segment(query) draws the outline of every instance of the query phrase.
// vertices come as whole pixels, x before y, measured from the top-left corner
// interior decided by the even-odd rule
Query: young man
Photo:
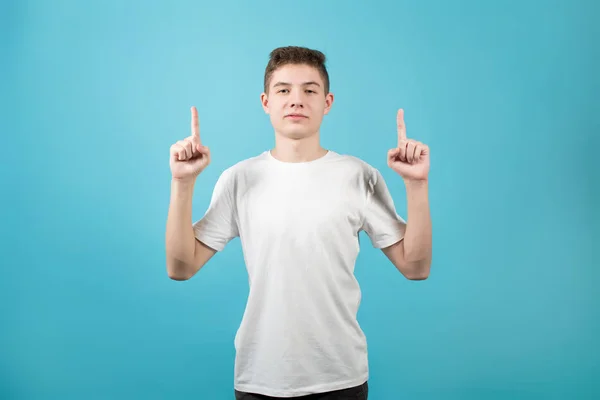
[[[173,280],[189,279],[234,237],[240,238],[250,282],[249,297],[240,327],[235,338],[235,391],[237,399],[291,398],[322,399],[368,398],[368,365],[366,340],[356,318],[361,296],[360,288],[354,276],[354,268],[359,249],[359,231],[366,232],[374,247],[381,249],[397,269],[409,280],[427,279],[431,261],[431,226],[428,198],[429,151],[426,145],[407,138],[402,109],[397,114],[398,146],[387,152],[388,165],[404,182],[407,194],[408,224],[396,213],[394,204],[380,172],[360,159],[325,149],[319,144],[321,119],[331,110],[334,98],[330,90],[324,55],[319,51],[298,47],[285,47],[272,51],[265,73],[262,105],[275,130],[275,147],[271,150],[242,161],[225,170],[218,179],[207,211],[199,221],[192,223],[192,195],[196,178],[210,163],[210,151],[201,143],[197,111],[192,107],[192,135],[174,144],[169,152],[172,175],[171,199],[166,230],[167,272]]]

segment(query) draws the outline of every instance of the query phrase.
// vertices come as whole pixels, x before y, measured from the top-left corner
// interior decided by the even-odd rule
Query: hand
[[[398,147],[388,151],[388,166],[396,172],[406,181],[427,181],[429,170],[430,165],[429,150],[428,146],[420,142],[411,139],[407,139],[406,132],[406,128],[404,120],[404,109],[399,109],[397,116],[398,142]]]
[[[209,149],[201,144],[199,129],[198,113],[196,107],[191,107],[192,116],[191,125],[191,136],[177,142],[170,147],[170,166],[173,179],[186,181],[188,180],[192,181],[207,167],[210,162],[210,153]]]

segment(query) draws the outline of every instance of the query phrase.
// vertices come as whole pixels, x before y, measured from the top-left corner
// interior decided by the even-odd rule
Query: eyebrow
[[[318,82],[312,81],[308,81],[310,82],[304,82],[302,85],[304,86],[315,85],[320,87],[320,84]],[[291,86],[291,84],[286,82],[276,82],[273,87],[284,86]]]

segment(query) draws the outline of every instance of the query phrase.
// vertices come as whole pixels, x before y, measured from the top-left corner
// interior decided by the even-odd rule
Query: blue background
[[[356,272],[365,293],[359,317],[370,343],[371,399],[589,399],[600,395],[600,334],[598,257],[591,249],[598,237],[599,62],[597,1],[388,1],[220,2],[12,1],[0,5],[2,42],[1,139],[3,143],[0,305],[0,399],[232,399],[233,339],[241,318],[248,289],[239,240],[235,240],[189,282],[169,281],[165,268],[164,233],[170,190],[169,145],[189,134],[191,104],[199,107],[202,141],[211,148],[213,162],[198,180],[194,200],[194,220],[203,214],[218,175],[224,168],[273,146],[273,131],[259,101],[268,53],[277,46],[294,44],[325,51],[336,101],[322,128],[323,146],[360,157],[382,171],[402,216],[406,210],[404,185],[385,164],[386,153],[396,142],[395,113],[405,107],[408,135],[432,147],[431,202],[434,231],[434,261],[428,281],[408,282],[364,237]]]

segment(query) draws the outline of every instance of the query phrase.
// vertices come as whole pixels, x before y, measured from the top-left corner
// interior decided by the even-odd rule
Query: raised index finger
[[[192,118],[191,119],[191,131],[192,136],[200,142],[200,134],[199,121],[197,108],[194,105],[191,109]]]
[[[398,142],[402,141],[407,139],[406,131],[406,127],[404,119],[404,110],[400,108],[397,114],[397,122],[398,138]]]

